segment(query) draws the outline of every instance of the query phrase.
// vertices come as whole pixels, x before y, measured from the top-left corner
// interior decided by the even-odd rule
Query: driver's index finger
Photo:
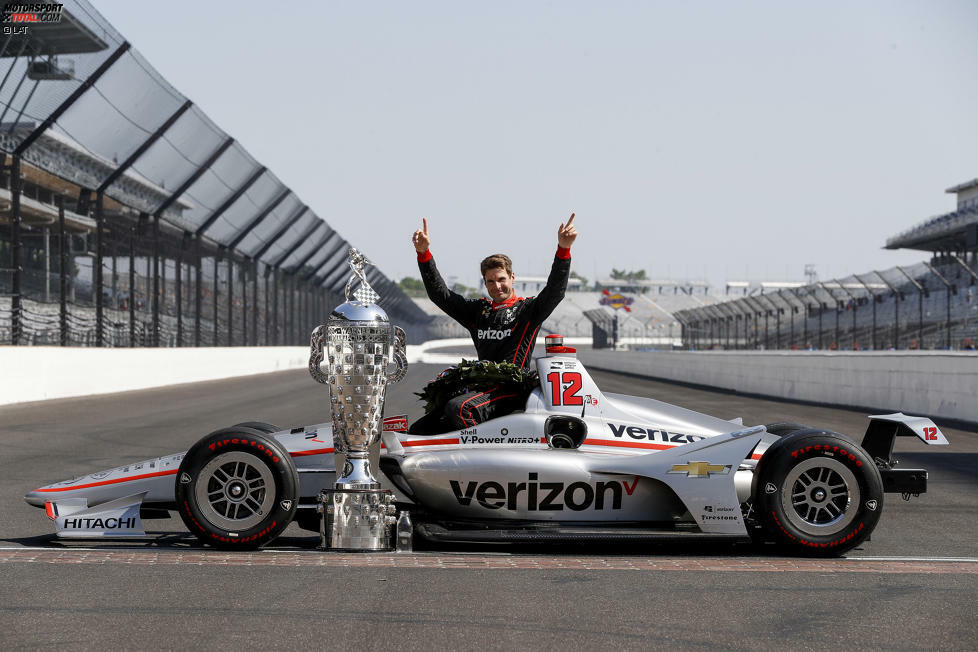
[[[571,226],[573,222],[575,217],[575,213],[572,213],[565,226],[565,227],[569,227]]]
[[[427,219],[423,217],[423,231],[426,236],[428,233],[428,228]]]

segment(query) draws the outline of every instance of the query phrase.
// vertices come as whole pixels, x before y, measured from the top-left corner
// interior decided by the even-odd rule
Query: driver
[[[435,304],[469,331],[481,360],[512,363],[522,370],[530,364],[537,334],[541,325],[564,297],[569,276],[571,259],[570,248],[577,236],[573,212],[569,219],[558,227],[557,249],[547,283],[538,296],[528,298],[516,296],[513,286],[515,279],[510,258],[503,254],[493,254],[481,262],[480,271],[490,298],[467,299],[449,289],[439,273],[430,250],[430,239],[427,220],[423,217],[423,228],[414,232],[412,240],[416,251],[421,276],[429,297]],[[448,421],[457,429],[469,427],[518,408],[521,397],[505,387],[495,387],[485,391],[463,393],[449,401],[446,410]]]

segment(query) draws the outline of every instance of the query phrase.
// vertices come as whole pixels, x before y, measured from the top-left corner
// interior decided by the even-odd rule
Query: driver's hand
[[[562,248],[569,249],[577,237],[577,232],[573,224],[573,222],[576,214],[572,213],[566,224],[561,224],[558,230],[558,245]]]
[[[417,253],[421,254],[427,251],[430,245],[430,238],[428,232],[428,227],[426,218],[423,218],[423,228],[415,231],[412,238],[415,249]]]

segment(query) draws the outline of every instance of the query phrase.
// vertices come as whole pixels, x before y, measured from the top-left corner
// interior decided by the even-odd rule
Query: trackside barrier
[[[646,377],[694,384],[751,394],[831,405],[852,407],[881,412],[901,411],[910,414],[978,423],[978,352],[922,351],[848,352],[808,351],[799,352],[777,351],[628,352],[597,350],[579,351],[579,357],[591,368],[623,372]]]
[[[0,346],[0,405],[42,400],[111,393],[304,368],[308,365],[309,347],[214,347],[192,348],[123,348],[101,349],[90,347]],[[439,353],[430,349],[472,347],[471,338],[460,338],[429,341],[418,345],[407,345],[409,364],[455,364],[463,357],[474,357],[474,352],[468,355]]]

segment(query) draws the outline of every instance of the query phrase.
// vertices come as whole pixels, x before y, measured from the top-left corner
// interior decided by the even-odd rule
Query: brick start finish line
[[[260,552],[108,550],[52,549],[0,549],[0,563],[83,564],[116,564],[169,566],[266,566],[289,567],[460,569],[495,570],[603,570],[628,571],[786,572],[905,574],[978,574],[978,561],[942,560],[864,560],[858,559],[728,558],[582,557],[561,556],[412,553],[366,553],[354,554],[314,552],[268,551]]]

